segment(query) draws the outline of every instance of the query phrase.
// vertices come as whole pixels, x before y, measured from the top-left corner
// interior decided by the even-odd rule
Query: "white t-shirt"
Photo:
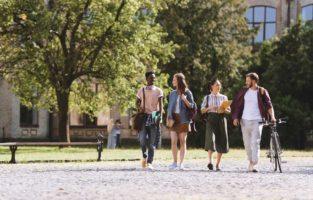
[[[242,119],[249,120],[262,120],[262,117],[259,109],[258,102],[258,98],[257,96],[258,90],[255,90],[249,89],[246,93],[244,97],[244,108],[243,112]]]

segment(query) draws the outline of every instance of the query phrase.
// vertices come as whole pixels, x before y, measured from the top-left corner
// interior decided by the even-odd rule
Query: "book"
[[[232,102],[231,100],[226,100],[225,102],[224,100],[218,110],[218,113],[224,113],[226,109],[228,109],[230,106]]]

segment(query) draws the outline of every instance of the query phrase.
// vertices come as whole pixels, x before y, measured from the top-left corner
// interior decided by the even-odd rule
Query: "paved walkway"
[[[24,199],[41,200],[65,200],[70,199],[74,200],[101,199],[142,199],[146,200],[153,199],[163,200],[168,199],[313,199],[313,157],[309,158],[287,158],[283,165],[284,173],[282,174],[271,172],[270,164],[268,159],[262,159],[260,164],[261,172],[256,174],[246,173],[247,164],[245,160],[234,160],[228,159],[223,162],[223,172],[209,172],[206,168],[206,160],[198,160],[186,161],[187,171],[170,171],[166,168],[170,163],[163,161],[154,163],[156,170],[152,172],[141,170],[138,162],[112,162],[90,163],[67,163],[0,165],[0,200],[20,200]]]

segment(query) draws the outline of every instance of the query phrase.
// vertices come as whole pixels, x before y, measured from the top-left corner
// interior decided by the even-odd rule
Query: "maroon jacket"
[[[243,113],[244,107],[244,97],[249,88],[245,87],[239,91],[235,97],[234,96],[233,102],[231,105],[232,118],[235,119],[241,119]],[[267,90],[261,87],[258,87],[258,95],[257,93],[258,99],[258,104],[259,108],[263,121],[267,118],[268,111],[271,107],[272,109],[272,104],[271,99]]]

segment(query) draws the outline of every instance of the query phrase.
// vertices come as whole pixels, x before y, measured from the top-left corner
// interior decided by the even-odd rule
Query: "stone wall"
[[[0,142],[3,138],[10,139],[46,139],[49,134],[49,115],[47,111],[42,109],[38,111],[38,127],[20,127],[20,102],[18,98],[14,95],[13,95],[9,85],[6,81],[0,79],[0,130]]]
[[[7,138],[11,133],[11,125],[12,107],[12,95],[10,91],[9,90],[9,84],[3,80],[0,80],[0,142],[4,137]]]

